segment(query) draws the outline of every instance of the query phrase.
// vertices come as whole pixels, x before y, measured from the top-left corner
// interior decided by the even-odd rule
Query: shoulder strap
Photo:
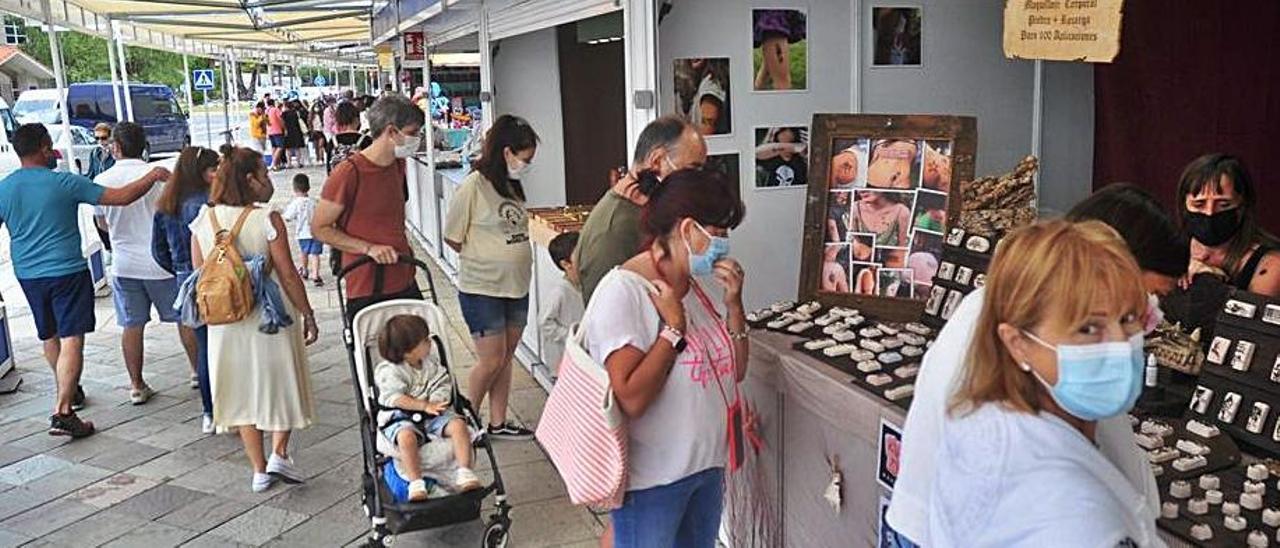
[[[1235,283],[1236,287],[1247,291],[1250,284],[1262,259],[1274,249],[1269,246],[1264,244],[1257,247],[1236,276]]]
[[[254,206],[247,206],[239,215],[229,235],[230,240],[233,241],[237,238],[250,213],[256,209]]]
[[[341,215],[337,226],[345,231],[347,223],[354,209],[357,200],[360,187],[360,180],[359,167],[354,161],[352,157],[355,154],[353,153],[346,158],[345,162],[350,162],[355,176],[355,184],[350,204],[344,204],[344,209]]]

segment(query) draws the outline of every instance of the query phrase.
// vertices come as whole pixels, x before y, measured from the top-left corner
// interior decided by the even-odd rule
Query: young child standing
[[[390,319],[379,335],[379,350],[384,360],[374,369],[374,382],[379,394],[379,405],[397,410],[380,413],[379,421],[383,435],[396,446],[400,457],[396,461],[409,481],[408,498],[411,502],[427,499],[428,491],[421,470],[419,447],[432,438],[446,437],[452,440],[458,466],[454,486],[462,492],[482,487],[476,475],[471,469],[472,455],[471,438],[466,423],[451,410],[452,379],[444,368],[426,359],[431,349],[429,326],[423,318],[412,315],[399,315]],[[412,412],[422,412],[429,416],[423,425],[415,424],[410,417]]]
[[[311,232],[311,222],[316,204],[315,200],[309,196],[310,185],[308,176],[299,172],[293,178],[292,183],[294,197],[288,204],[283,213],[283,218],[295,225],[299,246],[303,255],[299,269],[299,273],[303,279],[311,279],[317,287],[324,285],[320,272],[321,257],[325,244],[314,238]]]
[[[567,232],[557,236],[548,244],[548,251],[556,265],[564,272],[564,276],[559,280],[549,295],[548,306],[542,313],[539,323],[540,330],[547,348],[546,356],[553,368],[557,368],[564,348],[564,342],[570,334],[572,326],[581,321],[584,313],[584,305],[581,293],[578,268],[573,259],[573,252],[578,242],[579,232]]]

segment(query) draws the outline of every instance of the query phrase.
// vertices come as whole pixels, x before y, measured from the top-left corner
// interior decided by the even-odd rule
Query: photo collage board
[[[801,289],[809,295],[847,295],[858,299],[875,298],[921,302],[928,298],[939,264],[948,222],[959,210],[959,181],[972,179],[976,126],[972,118],[940,116],[816,115],[813,123],[812,162],[809,185],[810,200],[806,220],[805,255]]]

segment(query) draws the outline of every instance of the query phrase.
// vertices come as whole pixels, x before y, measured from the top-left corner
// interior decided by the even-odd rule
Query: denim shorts
[[[516,299],[486,296],[459,292],[459,303],[466,323],[472,336],[479,338],[498,334],[508,329],[522,329],[527,325],[529,296]]]
[[[453,411],[447,410],[440,415],[428,419],[424,424],[420,426],[412,421],[408,413],[398,410],[393,412],[388,424],[381,429],[383,435],[394,445],[398,445],[398,435],[400,431],[407,429],[413,430],[417,436],[419,445],[423,445],[430,439],[436,439],[444,437],[444,430],[450,421],[458,417]]]
[[[150,321],[150,311],[153,307],[157,310],[160,320],[167,323],[175,323],[179,321],[180,313],[174,310],[173,304],[176,300],[178,283],[175,278],[152,280],[112,277],[113,299],[117,316],[117,324],[121,327],[127,328],[143,326]]]
[[[269,137],[271,145],[275,148],[284,148],[285,138],[286,137],[282,134],[278,135],[270,135]]]
[[[78,336],[94,331],[96,322],[94,307],[94,295],[93,282],[89,271],[85,270],[74,274],[42,278],[20,279],[19,283],[28,301],[40,340],[47,340],[56,336],[62,338]]]
[[[622,507],[611,512],[615,548],[668,548],[674,546],[694,548],[715,548],[722,513],[724,473],[719,467],[701,471],[669,484],[626,493]]]
[[[298,241],[301,252],[305,255],[322,255],[324,250],[324,244],[319,240],[311,238],[304,239],[299,239]]]

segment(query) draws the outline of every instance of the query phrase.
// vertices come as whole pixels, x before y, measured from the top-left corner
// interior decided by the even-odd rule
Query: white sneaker
[[[212,417],[209,415],[204,415],[202,419],[202,425],[201,429],[203,434],[215,434],[215,428]]]
[[[409,483],[408,488],[408,500],[411,502],[419,502],[428,499],[428,491],[424,479],[418,479]]]
[[[476,474],[471,469],[463,467],[459,467],[455,475],[455,487],[460,492],[475,490],[481,488],[482,484]]]
[[[267,466],[267,473],[288,483],[296,484],[305,482],[305,476],[294,464],[292,459],[286,459],[281,457],[273,452],[270,457]]]
[[[156,393],[152,388],[144,384],[143,388],[139,389],[132,389],[130,393],[130,400],[133,405],[141,405],[147,403]]]
[[[259,493],[270,489],[277,479],[268,473],[254,473],[253,475],[251,487],[253,492]]]
[[[199,377],[195,374],[191,374],[189,381],[189,385],[191,389],[199,389],[200,385],[199,384]]]

